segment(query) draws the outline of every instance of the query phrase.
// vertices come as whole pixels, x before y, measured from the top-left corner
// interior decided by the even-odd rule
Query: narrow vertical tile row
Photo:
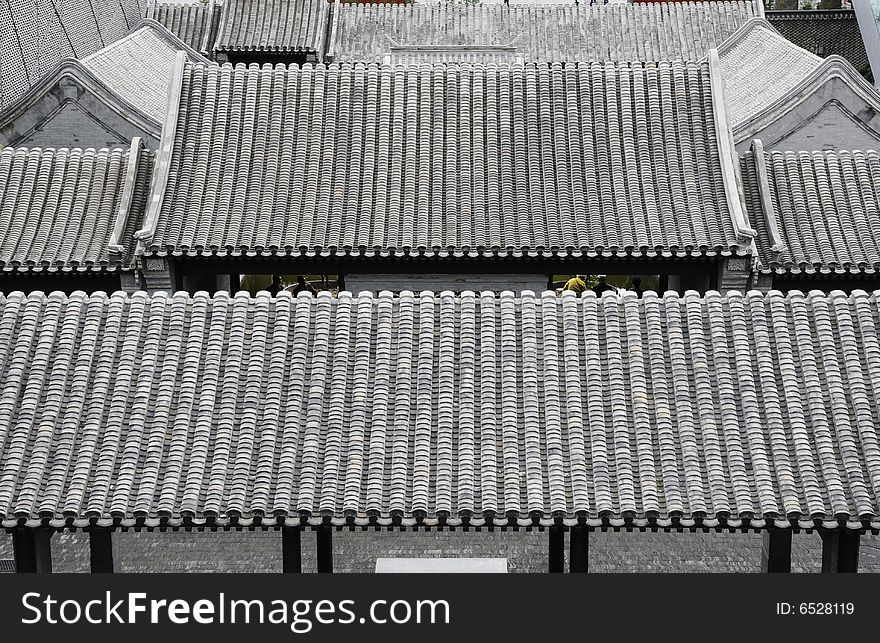
[[[635,293],[627,292],[624,296],[624,324],[620,331],[625,340],[629,370],[628,374],[629,386],[623,389],[629,393],[631,424],[634,435],[635,451],[635,465],[634,480],[637,484],[639,503],[643,511],[659,514],[660,509],[658,487],[662,480],[656,468],[650,415],[647,373],[646,363],[648,358],[644,345],[642,331],[642,313],[639,300]]]
[[[567,448],[571,495],[569,509],[586,513],[592,509],[589,490],[590,470],[587,461],[587,429],[584,417],[584,402],[582,391],[581,347],[583,334],[579,320],[577,300],[573,293],[565,291],[562,298],[562,321],[561,330],[563,338],[564,370],[564,433],[568,439],[568,444],[562,443],[563,451]]]
[[[123,425],[128,425],[129,406],[129,396],[136,387],[136,372],[141,362],[139,346],[148,313],[149,299],[146,293],[140,292],[133,295],[124,314],[127,313],[120,332],[122,345],[113,377],[109,408],[104,418],[96,419],[99,447],[90,469],[91,481],[86,490],[85,505],[82,509],[86,515],[104,515],[109,512],[108,501],[116,474],[117,462],[123,440]]]
[[[500,512],[504,502],[504,496],[499,493],[499,481],[504,484],[504,477],[498,475],[500,468],[504,466],[504,461],[499,462],[497,445],[499,433],[499,397],[498,374],[501,368],[499,350],[497,339],[497,304],[494,293],[490,291],[485,291],[480,294],[479,305],[479,360],[480,367],[479,382],[479,419],[480,423],[479,466],[480,495],[483,512]]]
[[[435,454],[433,475],[435,492],[433,511],[451,514],[455,512],[454,484],[455,454],[454,450],[456,406],[465,402],[456,393],[456,378],[463,366],[456,358],[457,349],[456,334],[456,324],[459,312],[456,308],[456,297],[452,291],[443,291],[440,295],[438,341],[436,367],[437,391],[436,416],[436,437],[433,441],[433,450]]]
[[[459,298],[458,355],[458,378],[457,395],[453,404],[453,422],[457,421],[457,459],[454,477],[457,483],[450,491],[452,506],[451,511],[455,511],[472,513],[476,511],[479,495],[479,454],[477,436],[478,419],[477,414],[481,390],[479,390],[477,340],[477,306],[475,294],[471,292],[463,292]],[[441,347],[445,342],[441,339]]]
[[[674,415],[677,432],[677,447],[680,453],[684,473],[687,503],[687,512],[694,514],[700,513],[706,514],[710,507],[706,500],[704,473],[704,462],[697,440],[697,417],[693,407],[694,396],[691,389],[691,377],[688,372],[687,354],[688,346],[685,339],[687,324],[682,302],[677,293],[667,292],[664,296],[664,305],[666,316],[668,349],[674,400]]]
[[[781,376],[785,407],[784,418],[794,446],[795,461],[799,475],[801,492],[805,503],[811,515],[821,515],[825,510],[824,493],[832,492],[832,497],[839,499],[841,494],[839,486],[832,477],[830,483],[824,479],[822,468],[815,455],[808,425],[809,414],[801,392],[800,383],[807,374],[801,375],[802,367],[795,349],[797,341],[811,341],[810,336],[799,336],[791,325],[788,304],[782,295],[776,291],[772,291],[768,294],[770,318],[775,346],[775,361]]]
[[[63,395],[63,416],[57,424],[58,436],[54,446],[54,456],[49,467],[44,460],[43,469],[39,474],[44,486],[39,505],[35,504],[31,513],[54,513],[55,508],[63,505],[62,498],[69,488],[66,483],[76,477],[71,475],[78,439],[84,442],[85,432],[80,436],[80,426],[86,415],[86,406],[90,391],[90,382],[93,369],[102,367],[98,348],[108,297],[103,293],[96,293],[88,297],[83,314],[82,329],[74,353],[69,391],[65,400]],[[0,336],[3,334],[3,324],[0,320]]]
[[[408,509],[407,492],[408,475],[412,468],[409,456],[410,438],[410,429],[414,419],[412,413],[412,399],[417,379],[414,383],[413,372],[417,366],[415,308],[413,292],[405,291],[400,294],[398,306],[396,344],[393,351],[394,363],[394,394],[392,432],[390,443],[390,479],[388,483],[388,499],[387,510],[393,512],[403,512]]]
[[[750,477],[754,478],[757,503],[757,512],[761,515],[788,515],[785,511],[781,512],[774,489],[773,472],[765,441],[765,429],[762,422],[752,359],[752,347],[760,342],[766,342],[766,328],[763,335],[757,330],[752,337],[748,331],[746,302],[739,292],[728,294],[727,301],[729,309],[729,324],[734,365],[732,374],[732,395],[728,402],[731,424],[737,428],[734,437],[738,442],[743,431],[740,425],[744,425],[749,459],[751,466],[751,474],[745,469],[745,462],[741,463],[742,483],[746,488],[738,490],[738,495],[752,496],[749,490]],[[741,512],[745,510],[743,501],[738,496],[737,509]],[[741,407],[742,421],[738,422],[739,414],[737,407],[738,400]],[[716,308],[723,303],[719,301],[712,304]],[[713,333],[721,333],[713,327]]]
[[[230,512],[245,513],[247,501],[253,502],[249,492],[254,488],[251,475],[255,450],[259,441],[257,432],[263,428],[261,413],[265,397],[264,384],[266,373],[266,347],[269,340],[269,313],[273,300],[267,291],[260,291],[249,311],[247,327],[250,335],[246,355],[242,355],[240,375],[244,381],[236,400],[241,400],[240,408],[237,410],[236,443],[228,468],[230,475],[226,478],[227,489],[224,493],[226,506]]]
[[[188,308],[190,298],[186,292],[176,292],[163,314],[167,319],[162,338],[162,361],[158,363],[158,376],[153,387],[157,389],[154,411],[149,415],[145,423],[145,458],[139,466],[141,474],[135,482],[132,491],[134,510],[148,514],[152,510],[156,492],[161,480],[165,452],[171,414],[176,395],[175,386],[179,379],[178,373],[181,359],[184,355],[184,339]]]
[[[347,427],[343,437],[343,451],[346,455],[345,469],[341,476],[342,490],[341,507],[343,511],[356,513],[362,505],[361,492],[367,449],[368,433],[367,429],[370,413],[375,404],[384,403],[376,399],[379,387],[371,388],[371,363],[380,359],[371,349],[371,339],[380,329],[373,330],[373,318],[374,306],[372,292],[360,292],[356,301],[356,308],[354,336],[353,365],[350,384],[351,396],[350,414],[346,421]],[[378,380],[378,367],[372,379],[374,385]],[[333,498],[338,497],[334,491]]]
[[[653,417],[648,420],[656,427],[657,452],[660,460],[660,473],[658,484],[662,491],[656,502],[665,504],[665,510],[670,514],[684,514],[686,507],[687,487],[683,488],[680,474],[683,464],[679,455],[678,439],[675,427],[673,412],[675,405],[673,394],[674,384],[668,370],[667,350],[662,323],[664,313],[661,302],[655,293],[649,291],[643,295],[642,312],[644,319],[644,331],[647,342],[647,351],[653,406]]]
[[[853,398],[863,398],[856,401],[858,410],[859,443],[863,452],[875,500],[880,498],[880,437],[871,412],[864,404],[864,399],[877,400],[880,393],[880,364],[877,360],[880,355],[880,338],[872,306],[876,304],[876,293],[870,295],[862,291],[856,291],[851,294],[854,305],[855,324],[858,330],[856,341],[843,343],[848,347],[854,347],[859,341],[865,354],[863,360],[855,359],[847,352],[846,359]]]
[[[210,302],[210,320],[205,341],[205,347],[203,371],[197,386],[195,415],[191,420],[193,435],[186,468],[186,476],[182,495],[180,511],[184,515],[192,516],[201,510],[201,497],[206,488],[206,484],[209,464],[208,459],[212,438],[221,377],[221,367],[228,340],[227,331],[230,319],[229,298],[226,293],[217,293]],[[169,499],[176,495],[176,491],[170,488],[166,491]]]
[[[733,492],[729,495],[733,501],[731,508],[732,514],[755,513],[755,508],[750,491],[745,457],[741,437],[741,430],[737,408],[734,375],[735,370],[731,365],[732,356],[728,336],[729,321],[720,296],[715,290],[706,294],[704,299],[706,316],[709,322],[709,345],[711,349],[711,359],[709,363],[717,389],[717,396],[720,413],[720,442],[724,455],[723,460],[726,466],[728,481],[726,486]]]
[[[417,299],[418,326],[416,333],[415,361],[415,385],[413,389],[415,400],[415,412],[413,420],[411,498],[407,511],[412,512],[428,512],[431,508],[430,484],[434,473],[431,458],[434,440],[435,417],[433,398],[433,379],[440,366],[436,361],[435,342],[435,294],[430,291],[423,291]]]
[[[125,514],[136,509],[132,502],[136,493],[136,486],[139,482],[139,468],[141,451],[144,446],[147,420],[151,411],[149,406],[157,371],[161,373],[161,356],[165,335],[165,316],[169,298],[166,293],[160,293],[148,300],[148,308],[142,346],[138,352],[136,382],[133,388],[133,397],[128,400],[127,408],[122,411],[126,414],[124,426],[120,427],[121,437],[116,469],[114,474],[108,509],[111,514]]]
[[[808,303],[812,309],[812,316],[821,357],[821,375],[829,403],[826,412],[830,412],[830,425],[836,450],[840,455],[846,477],[845,484],[857,515],[873,514],[874,510],[863,473],[850,416],[850,408],[858,412],[857,399],[852,397],[851,382],[845,382],[838,358],[837,340],[842,342],[853,339],[846,326],[851,322],[849,307],[842,292],[836,291],[827,296],[816,296],[810,292]],[[832,314],[838,318],[832,320]]]
[[[374,361],[374,376],[372,380],[368,452],[366,457],[365,478],[365,496],[363,506],[367,512],[381,512],[384,507],[384,482],[386,478],[386,453],[388,449],[388,428],[391,424],[392,410],[390,403],[392,396],[392,350],[394,334],[394,310],[395,304],[392,292],[382,290],[379,294],[376,309],[376,337]],[[346,509],[360,510],[361,504],[354,504],[354,494],[360,495],[362,481],[352,478],[351,489],[346,491]]]
[[[694,291],[688,291],[684,297],[685,321],[692,361],[691,365],[695,392],[694,398],[702,448],[701,452],[711,504],[708,511],[730,513],[732,509],[732,504],[730,499],[731,483],[722,455],[722,447],[716,420],[713,396],[713,382],[716,376],[709,364],[711,342],[707,341],[703,303]]]
[[[587,416],[589,439],[589,457],[592,468],[593,486],[595,497],[595,509],[600,515],[613,512],[614,506],[612,487],[611,457],[607,443],[604,398],[605,381],[602,375],[601,356],[599,344],[600,326],[600,304],[594,294],[586,292],[581,299],[584,345],[586,357],[585,388],[587,392]]]
[[[535,370],[539,377],[540,395],[539,399],[540,407],[543,411],[543,422],[537,425],[546,427],[542,433],[539,429],[539,439],[543,435],[545,446],[542,450],[544,457],[538,457],[539,466],[546,471],[549,506],[544,510],[553,513],[569,513],[569,506],[566,489],[566,479],[571,468],[566,461],[566,451],[563,439],[562,397],[565,393],[564,368],[560,366],[560,336],[559,319],[560,305],[553,291],[546,291],[541,295],[540,304],[541,353],[539,364]],[[564,379],[559,381],[561,373]],[[524,369],[529,368],[524,363]]]
[[[286,364],[284,372],[284,400],[280,412],[280,443],[276,448],[278,455],[277,473],[272,496],[272,514],[283,516],[294,510],[299,502],[296,479],[297,462],[301,460],[301,437],[305,432],[305,422],[307,417],[310,392],[308,387],[307,372],[317,353],[319,371],[323,367],[321,351],[326,350],[323,343],[317,342],[317,327],[313,327],[313,322],[317,323],[317,303],[314,298],[305,294],[301,294],[289,304],[292,310],[288,341],[290,345],[289,353],[285,355]],[[278,298],[291,296],[280,292]]]
[[[559,428],[551,426],[546,416],[542,418],[539,388],[540,369],[539,365],[538,348],[543,329],[539,327],[539,319],[537,314],[535,296],[532,291],[522,291],[519,302],[520,314],[519,327],[521,354],[521,403],[517,403],[512,400],[506,400],[507,405],[520,407],[522,415],[522,444],[525,468],[522,474],[525,484],[525,511],[545,514],[543,477],[546,465],[550,476],[549,463],[542,455],[542,433]],[[518,444],[511,440],[505,440],[505,449],[511,449],[516,454]],[[509,359],[516,359],[516,353],[508,353]],[[513,293],[505,293],[501,298],[512,297]],[[552,363],[545,363],[545,367],[552,368]],[[502,311],[505,304],[502,300]]]
[[[296,510],[310,512],[314,510],[320,492],[318,480],[322,446],[320,440],[324,411],[324,400],[332,373],[329,373],[332,362],[333,301],[328,292],[324,291],[319,295],[314,311],[314,334],[311,339],[312,347],[310,365],[310,375],[303,393],[305,400],[305,417],[301,419],[302,444],[299,459],[301,470],[297,488]]]
[[[204,352],[210,299],[206,292],[202,291],[193,295],[188,312],[186,307],[187,301],[184,297],[185,331],[184,345],[181,368],[174,372],[179,378],[179,389],[176,400],[176,409],[170,424],[170,435],[164,461],[165,471],[158,489],[157,512],[163,515],[170,515],[177,510],[178,497],[184,470],[190,464],[187,452],[192,426],[192,419],[197,417],[196,406],[200,381],[199,374],[201,365],[207,366],[207,360],[202,362]]]
[[[89,483],[93,476],[103,434],[107,427],[105,411],[112,398],[110,390],[123,385],[120,377],[121,371],[114,366],[119,345],[124,338],[123,319],[133,305],[125,293],[117,292],[106,303],[106,311],[100,320],[94,366],[85,396],[83,417],[76,418],[79,437],[78,450],[68,471],[56,471],[54,467],[49,480],[57,479],[53,484],[64,488],[64,498],[57,506],[64,515],[81,515],[86,508],[85,504],[90,494]],[[40,511],[51,511],[53,508],[43,505]]]
[[[516,302],[512,292],[504,290],[500,295],[499,321],[500,325],[500,362],[499,373],[501,381],[500,415],[501,427],[503,510],[518,513],[523,511],[523,491],[521,487],[525,477],[522,470],[519,436],[520,428],[521,391],[519,381],[520,376],[524,374],[518,356],[519,337],[527,331],[518,319]]]
[[[348,397],[350,380],[349,372],[352,343],[357,340],[357,327],[353,328],[352,322],[357,320],[357,307],[350,292],[342,291],[337,296],[334,313],[331,318],[331,336],[330,351],[333,357],[329,362],[330,373],[326,407],[319,432],[315,431],[317,466],[321,476],[317,484],[316,508],[321,512],[336,514],[337,491],[342,481],[342,452],[345,432],[351,427],[352,416],[347,411],[346,401]]]

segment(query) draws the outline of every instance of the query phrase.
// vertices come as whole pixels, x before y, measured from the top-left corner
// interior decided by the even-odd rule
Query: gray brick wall
[[[671,533],[597,533],[590,535],[590,571],[628,573],[635,572],[760,572],[761,534]],[[373,572],[377,557],[507,557],[510,572],[545,572],[547,564],[547,533],[538,531],[452,532],[334,532],[334,567],[337,572]],[[118,535],[121,572],[280,572],[280,533],[270,532],[163,533],[131,532]],[[52,540],[54,570],[58,572],[88,572],[88,535],[81,533],[55,534]],[[794,534],[792,570],[799,573],[816,573],[821,567],[821,540],[817,534]],[[880,537],[862,536],[860,572],[880,573]],[[303,534],[303,571],[315,572],[315,538],[313,532]],[[0,533],[0,559],[12,558],[11,536]]]

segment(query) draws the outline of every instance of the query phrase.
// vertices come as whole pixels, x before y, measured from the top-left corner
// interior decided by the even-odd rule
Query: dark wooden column
[[[589,549],[589,532],[587,527],[583,525],[576,525],[570,529],[570,556],[569,560],[571,573],[585,573],[588,571]]]
[[[564,573],[564,539],[565,533],[562,525],[554,525],[549,528],[549,573]]]
[[[281,531],[282,533],[282,543],[283,573],[301,573],[302,569],[301,534],[301,528],[283,526]]]
[[[92,573],[119,573],[119,560],[117,548],[117,542],[114,530],[110,528],[92,527],[89,531],[90,563],[90,569]]]
[[[791,559],[792,529],[771,527],[764,531],[764,536],[762,550],[762,573],[791,573]]]
[[[333,556],[332,533],[332,527],[328,525],[321,525],[316,532],[317,566],[317,573],[333,573]]]
[[[857,573],[860,542],[860,532],[843,528],[843,529],[820,530],[820,535],[823,543],[822,566],[822,573]]]
[[[16,527],[13,533],[13,543],[16,572],[23,573],[52,573],[51,548],[50,542],[53,531],[48,528],[40,528]]]

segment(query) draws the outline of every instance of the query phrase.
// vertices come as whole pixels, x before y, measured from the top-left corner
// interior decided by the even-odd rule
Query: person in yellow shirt
[[[571,291],[580,296],[588,287],[586,280],[586,275],[576,275],[565,283],[563,290]]]

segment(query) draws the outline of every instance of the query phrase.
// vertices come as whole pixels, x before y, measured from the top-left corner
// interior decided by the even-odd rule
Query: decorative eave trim
[[[151,186],[149,199],[143,228],[135,232],[134,238],[137,243],[137,254],[141,253],[143,246],[151,241],[155,231],[169,177],[170,167],[180,107],[184,72],[188,62],[186,52],[179,50],[173,74],[169,84],[165,118]]]
[[[744,206],[745,200],[739,168],[739,158],[736,152],[732,131],[728,119],[724,80],[717,49],[711,49],[708,58],[713,117],[718,143],[723,183],[734,231],[743,246],[751,247],[757,233],[750,225]]]
[[[144,148],[143,140],[139,137],[135,137],[132,142],[128,157],[128,164],[125,179],[125,185],[118,210],[113,230],[108,242],[108,253],[120,255],[126,251],[122,243],[122,238],[125,230],[133,199],[139,168],[141,154]]]
[[[151,116],[119,94],[80,61],[75,59],[64,59],[53,70],[0,113],[0,127],[14,120],[28,111],[48,93],[52,87],[59,83],[65,78],[70,78],[82,85],[111,110],[136,127],[159,139],[161,131],[161,124]]]
[[[761,206],[771,243],[769,250],[771,254],[770,262],[777,263],[782,261],[782,255],[786,249],[786,245],[780,232],[770,190],[769,179],[763,145],[760,139],[753,139],[752,144],[752,152],[754,156]]]
[[[156,530],[177,529],[214,530],[218,528],[240,530],[276,529],[282,526],[310,527],[331,526],[339,528],[375,529],[410,528],[419,526],[437,528],[461,527],[536,528],[585,526],[592,529],[609,530],[659,530],[675,532],[685,530],[697,532],[716,531],[761,531],[773,528],[809,531],[820,528],[835,530],[844,529],[860,532],[880,533],[880,519],[870,516],[861,519],[851,514],[834,517],[825,515],[781,517],[771,514],[764,516],[743,512],[736,516],[721,513],[710,515],[678,515],[670,517],[635,515],[620,515],[593,517],[573,513],[561,516],[547,512],[536,514],[521,512],[499,515],[493,512],[475,514],[465,511],[450,515],[368,515],[346,516],[338,513],[316,514],[305,511],[268,514],[194,514],[185,511],[171,515],[145,515],[87,512],[81,515],[13,516],[0,518],[0,527],[10,531],[18,527],[49,527],[60,530],[72,530],[99,527],[117,530]]]
[[[397,248],[367,247],[274,247],[266,248],[228,247],[220,248],[156,246],[147,241],[139,245],[139,254],[144,256],[163,257],[238,258],[320,258],[357,259],[389,258],[414,260],[455,259],[466,259],[497,260],[510,259],[589,260],[593,259],[652,260],[749,256],[753,255],[751,240],[747,246],[683,248],[615,248],[595,247],[573,248],[538,248],[524,247],[486,248],[482,247],[446,248],[403,247]]]
[[[804,102],[830,80],[839,79],[848,84],[858,97],[873,108],[876,112],[880,113],[880,94],[852,66],[848,61],[836,54],[824,59],[800,82],[756,114],[734,127],[734,139],[739,143],[754,137],[757,133],[778,120]]]

